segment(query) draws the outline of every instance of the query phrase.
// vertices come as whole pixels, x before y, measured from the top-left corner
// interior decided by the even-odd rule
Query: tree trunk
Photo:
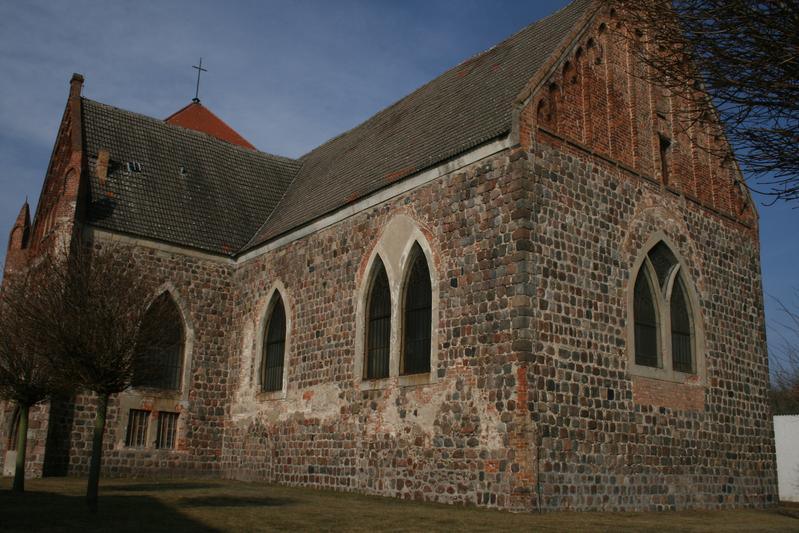
[[[15,492],[24,492],[25,476],[26,451],[29,411],[29,405],[19,404],[19,418],[17,430],[17,449],[15,473],[12,489]]]
[[[92,451],[87,491],[87,502],[91,513],[97,513],[98,501],[99,482],[102,454],[103,438],[106,420],[107,409],[109,398],[109,394],[101,394],[99,397],[92,444]]]

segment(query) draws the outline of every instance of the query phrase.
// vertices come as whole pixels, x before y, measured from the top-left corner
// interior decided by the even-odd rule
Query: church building
[[[22,271],[37,257],[78,238],[112,250],[152,282],[154,307],[169,311],[175,349],[165,350],[159,372],[112,399],[108,415],[102,475],[231,478],[513,510],[654,510],[764,506],[776,501],[774,445],[767,395],[769,387],[757,213],[733,158],[716,156],[702,146],[724,143],[710,119],[683,127],[679,99],[644,80],[632,33],[606,4],[579,0],[456,66],[359,125],[295,159],[260,151],[197,100],[162,121],[84,97],[82,76],[75,73],[34,218],[25,204],[10,234],[5,272]],[[96,398],[82,394],[32,410],[27,471],[32,476],[87,474]],[[14,468],[15,405],[0,403],[0,462]]]

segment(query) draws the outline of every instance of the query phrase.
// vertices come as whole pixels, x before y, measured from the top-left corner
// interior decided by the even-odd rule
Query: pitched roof
[[[231,256],[246,243],[271,212],[300,166],[296,161],[240,147],[199,132],[168,124],[162,121],[82,98],[82,118],[84,149],[89,166],[90,199],[87,212],[88,221],[93,225],[110,230],[137,235]],[[97,157],[102,149],[109,153],[107,178],[102,181],[95,169]],[[128,163],[138,163],[139,169],[129,168]]]
[[[303,166],[276,210],[246,247],[251,248],[370,194],[404,177],[432,166],[509,132],[512,125],[513,101],[569,34],[573,27],[593,3],[589,0],[576,0],[551,16],[531,24],[503,42],[451,69],[355,128],[329,141],[300,158]]]
[[[205,107],[198,101],[194,101],[183,108],[163,120],[170,124],[206,133],[221,140],[253,150],[255,150],[255,147],[213,113]]]
[[[266,154],[234,142],[230,132],[253,147],[210,112],[206,112],[219,122],[207,121],[197,131],[83,99],[84,149],[91,167],[102,148],[110,152],[111,164],[104,184],[90,168],[91,200],[87,216],[92,225],[233,256],[335,211],[390,184],[511,132],[514,100],[558,48],[593,4],[592,0],[576,0],[558,12],[527,27],[496,46],[456,66],[353,129],[334,138],[296,160]],[[206,116],[204,106],[188,106],[166,120],[192,127],[188,118]],[[126,162],[139,162],[141,172],[128,172]]]

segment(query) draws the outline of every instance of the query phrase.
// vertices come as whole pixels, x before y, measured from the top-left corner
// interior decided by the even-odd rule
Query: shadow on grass
[[[180,507],[185,507],[189,508],[194,507],[275,507],[292,505],[298,502],[289,498],[249,497],[211,496],[199,496],[197,497],[183,497],[177,502]]]
[[[49,492],[27,492],[23,494],[17,494],[7,490],[0,490],[0,507],[3,511],[0,531],[45,531],[49,532],[86,531],[112,531],[116,533],[156,531],[183,532],[211,532],[218,531],[184,515],[154,498],[136,495],[126,496],[100,496],[98,513],[93,515],[89,512],[83,496],[70,496]]]
[[[139,483],[132,482],[131,484],[121,485],[103,485],[101,490],[106,491],[129,492],[148,492],[171,491],[218,488],[219,484],[194,482],[152,483]]]

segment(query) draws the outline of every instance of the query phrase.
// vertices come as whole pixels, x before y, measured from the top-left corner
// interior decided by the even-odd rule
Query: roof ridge
[[[399,99],[377,111],[361,122],[349,129],[339,134],[332,137],[297,158],[301,161],[314,152],[361,127],[397,106],[405,100],[410,98],[449,73],[456,70],[469,63],[474,61],[480,57],[484,56],[496,49],[499,49],[509,41],[515,38],[520,34],[528,30],[532,27],[543,23],[559,14],[564,10],[570,7],[577,0],[571,0],[563,6],[545,17],[536,20],[526,25],[498,43],[486,49],[476,53],[457,64],[445,70]]]
[[[178,130],[220,144],[221,146],[230,147],[243,153],[265,156],[274,159],[278,159],[301,166],[302,162],[300,160],[267,152],[257,149],[249,149],[224,140],[204,132],[174,124],[168,123],[161,119],[108,104],[82,96],[82,100],[132,116],[137,117],[161,126]]]

